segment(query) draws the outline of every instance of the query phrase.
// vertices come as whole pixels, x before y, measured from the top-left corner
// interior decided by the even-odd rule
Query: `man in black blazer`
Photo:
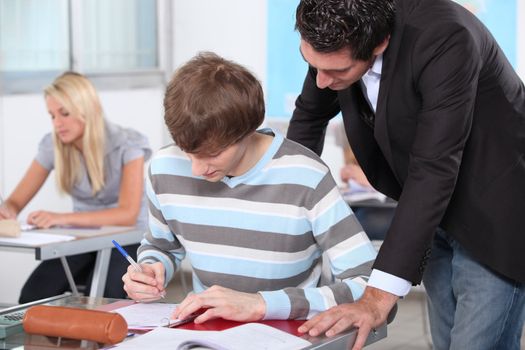
[[[327,122],[341,111],[349,142],[370,183],[378,190],[399,201],[396,213],[376,261],[369,285],[360,301],[352,305],[340,305],[308,321],[300,330],[315,335],[325,331],[330,336],[352,326],[360,327],[355,349],[362,347],[369,330],[382,322],[398,298],[408,293],[411,284],[419,284],[423,278],[428,293],[433,341],[435,349],[519,349],[525,309],[525,88],[488,30],[467,10],[448,0],[302,0],[297,8],[296,27],[301,36],[301,53],[310,66],[289,127],[288,137],[321,154]]]

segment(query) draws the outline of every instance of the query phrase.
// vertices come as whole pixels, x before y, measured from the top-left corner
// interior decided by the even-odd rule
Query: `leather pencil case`
[[[29,334],[38,334],[47,336],[60,337],[83,340],[89,340],[106,344],[114,344],[120,342],[126,337],[128,328],[125,320],[120,314],[102,311],[56,306],[37,305],[29,308],[26,312],[23,321],[23,327],[25,332]]]

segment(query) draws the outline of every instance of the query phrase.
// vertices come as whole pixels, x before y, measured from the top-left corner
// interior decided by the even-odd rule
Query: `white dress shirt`
[[[368,282],[368,285],[391,293],[401,297],[409,293],[412,283],[404,279],[376,269],[373,269]],[[377,107],[377,102],[380,84],[383,59],[382,54],[377,56],[371,68],[365,73],[361,79],[363,90],[365,91],[365,95],[375,114]]]

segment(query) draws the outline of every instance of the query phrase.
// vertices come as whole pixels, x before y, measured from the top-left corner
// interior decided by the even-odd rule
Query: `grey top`
[[[81,159],[81,179],[74,186],[71,193],[73,201],[73,211],[93,211],[116,207],[118,202],[123,166],[131,161],[141,157],[146,161],[151,157],[151,150],[147,138],[140,133],[132,129],[122,127],[107,121],[105,123],[106,136],[105,140],[106,144],[104,161],[105,181],[105,186],[97,193],[93,196],[91,184],[89,180],[83,156]],[[54,170],[54,147],[51,132],[44,136],[39,145],[36,161],[49,171]],[[148,215],[146,197],[143,195],[141,202],[141,210],[135,227],[144,228],[147,226],[147,217]]]

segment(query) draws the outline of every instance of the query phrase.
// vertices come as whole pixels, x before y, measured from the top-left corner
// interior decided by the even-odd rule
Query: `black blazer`
[[[381,81],[374,127],[367,125],[364,116],[373,114],[358,83],[342,91],[320,90],[315,85],[316,70],[310,68],[289,127],[288,137],[321,154],[327,122],[341,110],[347,135],[354,153],[372,185],[378,190],[399,201],[394,218],[374,267],[416,283],[420,283],[436,227],[441,226],[479,261],[513,280],[525,282],[525,88],[490,33],[473,15],[458,5],[448,0],[397,0],[395,27],[388,47],[384,54]]]

